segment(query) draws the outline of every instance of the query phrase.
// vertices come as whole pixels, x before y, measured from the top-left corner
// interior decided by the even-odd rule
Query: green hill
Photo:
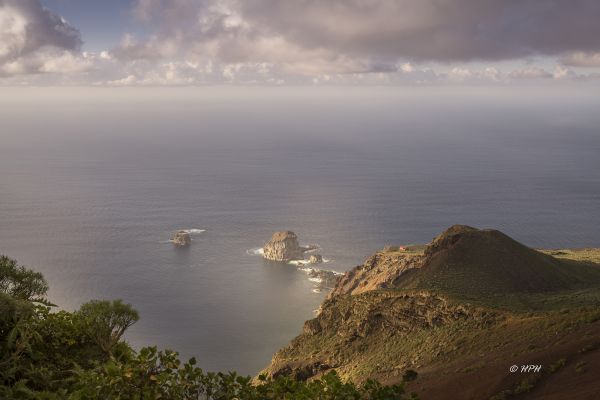
[[[335,369],[343,378],[359,381],[372,377],[388,383],[399,382],[414,370],[419,378],[408,386],[423,398],[446,399],[467,399],[548,398],[548,390],[557,398],[588,398],[589,391],[600,395],[600,386],[592,373],[586,375],[584,366],[600,365],[600,250],[533,250],[496,230],[482,230],[456,224],[425,246],[390,246],[368,258],[365,263],[348,272],[324,302],[317,317],[306,322],[302,333],[276,354],[265,372],[270,376],[292,376],[298,379],[312,379]],[[543,371],[533,374],[511,374],[507,369],[514,364],[543,364]]]
[[[482,230],[456,224],[434,239],[430,245],[425,248],[423,263],[417,268],[412,268],[396,279],[394,287],[398,289],[425,289],[443,293],[455,298],[490,305],[502,303],[508,304],[508,300],[524,302],[534,307],[536,299],[544,296],[572,290],[584,290],[600,285],[600,268],[593,264],[574,260],[560,259],[530,248],[516,241],[499,231],[488,229]]]

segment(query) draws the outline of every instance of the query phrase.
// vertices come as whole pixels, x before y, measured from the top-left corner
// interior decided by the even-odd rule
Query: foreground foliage
[[[216,400],[307,399],[367,399],[378,400],[415,398],[405,394],[402,385],[384,386],[375,381],[368,381],[359,387],[350,382],[343,382],[334,371],[312,382],[301,382],[285,377],[274,379],[260,377],[256,380],[233,373],[208,373],[197,367],[193,358],[186,363],[180,361],[177,353],[169,350],[159,351],[154,347],[144,348],[137,352],[121,339],[125,331],[140,318],[131,306],[120,301],[90,301],[73,313],[64,311],[54,312],[45,298],[48,286],[42,275],[21,266],[3,255],[0,259],[0,399],[80,400],[135,399],[212,399]]]
[[[401,385],[385,387],[374,381],[369,381],[361,387],[357,387],[351,383],[343,383],[337,374],[332,372],[317,380],[308,383],[300,382],[284,377],[272,380],[261,377],[255,385],[249,377],[239,376],[235,372],[223,373],[205,373],[195,365],[195,359],[191,359],[188,363],[182,364],[177,357],[177,353],[170,351],[159,351],[154,347],[142,349],[136,356],[124,363],[110,361],[100,368],[79,372],[73,399],[115,399],[119,398],[170,399],[300,399],[404,399],[404,391]]]

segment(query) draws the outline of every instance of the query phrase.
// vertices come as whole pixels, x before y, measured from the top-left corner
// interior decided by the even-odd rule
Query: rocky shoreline
[[[344,275],[345,274],[336,271],[326,270],[315,268],[305,267],[307,268],[299,268],[303,271],[309,276],[309,280],[315,283],[315,287],[313,291],[318,293],[324,290],[331,290],[335,288]]]
[[[321,254],[313,253],[321,247],[314,244],[304,245],[300,245],[298,237],[293,231],[280,231],[274,233],[271,238],[264,246],[261,254],[264,259],[271,261],[286,263],[295,265],[309,276],[309,280],[315,283],[314,291],[318,293],[325,289],[329,290],[334,288],[342,277],[342,273],[307,266],[311,265],[322,264],[326,261]],[[304,258],[306,253],[311,253],[308,258]]]
[[[332,370],[348,381],[361,382],[374,378],[386,383],[402,383],[408,373],[419,379],[406,383],[409,390],[427,398],[455,399],[456,387],[463,388],[478,382],[469,398],[504,399],[521,393],[522,377],[507,372],[507,363],[524,364],[533,359],[550,365],[558,359],[589,385],[598,385],[595,374],[583,375],[582,365],[597,365],[600,355],[596,350],[600,335],[597,305],[600,297],[600,249],[579,249],[537,250],[529,248],[497,230],[454,225],[425,245],[388,246],[369,257],[364,263],[345,273],[322,303],[313,319],[306,321],[302,332],[274,355],[270,364],[262,373],[272,378],[284,376],[300,380],[313,380]],[[574,388],[569,385],[574,373],[562,376],[554,371],[543,376],[543,384],[527,386],[538,393],[561,393],[560,398],[576,398],[561,395]],[[325,280],[326,276],[307,268],[308,277]]]

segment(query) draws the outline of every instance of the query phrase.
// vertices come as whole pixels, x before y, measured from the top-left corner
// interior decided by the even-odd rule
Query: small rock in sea
[[[318,264],[323,263],[323,257],[319,254],[312,254],[311,256],[310,254],[309,260],[308,260],[310,264]]]
[[[175,234],[172,238],[172,242],[177,246],[182,246],[180,247],[189,246],[191,243],[191,236],[189,232],[181,230],[181,231],[176,232]]]

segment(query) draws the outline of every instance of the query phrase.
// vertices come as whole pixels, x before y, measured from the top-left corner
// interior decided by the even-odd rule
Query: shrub
[[[0,399],[73,400],[118,400],[141,399],[190,400],[313,400],[368,400],[415,399],[414,395],[407,396],[402,385],[384,386],[372,379],[361,386],[342,381],[335,372],[331,372],[314,381],[302,382],[286,377],[271,379],[262,376],[258,381],[234,373],[206,373],[196,365],[195,358],[183,364],[175,351],[158,351],[156,347],[146,347],[136,352],[120,339],[125,331],[140,318],[137,311],[121,301],[91,301],[81,306],[80,310],[74,313],[63,311],[53,312],[43,299],[48,288],[42,275],[26,269],[7,257],[0,257]],[[416,378],[416,371],[406,371],[405,381]]]

